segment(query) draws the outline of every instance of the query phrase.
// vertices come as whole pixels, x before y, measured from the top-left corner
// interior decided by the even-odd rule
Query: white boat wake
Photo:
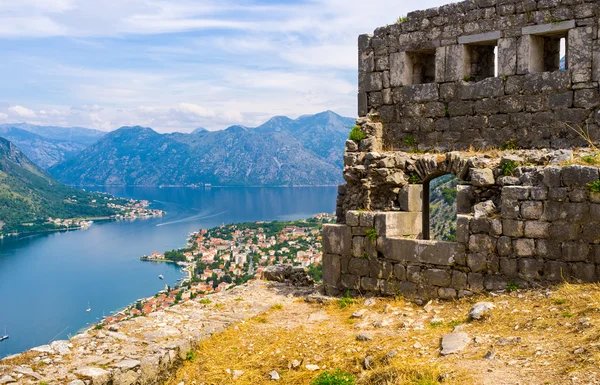
[[[178,220],[169,222],[161,223],[156,225],[157,227],[171,225],[181,223],[191,222],[203,219],[215,217],[223,214],[227,212],[228,211],[223,211],[218,213],[210,215],[205,215],[209,213],[204,212],[193,216],[192,216]]]

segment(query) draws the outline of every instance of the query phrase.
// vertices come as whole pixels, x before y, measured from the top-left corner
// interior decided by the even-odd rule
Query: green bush
[[[312,385],[354,385],[355,381],[354,377],[350,374],[337,369],[335,372],[324,372],[320,374],[317,378],[313,380]]]
[[[407,17],[405,16],[400,16],[399,18],[398,16],[396,23],[399,24],[404,23],[407,19]]]
[[[360,126],[356,125],[352,129],[349,135],[349,139],[353,141],[358,143],[359,142],[367,137],[365,133],[362,131]]]
[[[370,228],[366,230],[366,235],[369,240],[373,242],[375,242],[377,238],[377,233],[375,229],[376,228]]]
[[[322,281],[323,269],[323,265],[321,264],[315,264],[317,265],[312,265],[308,267],[308,271],[307,272],[310,277],[316,282],[318,282]]]
[[[503,175],[507,176],[511,176],[514,175],[514,172],[518,166],[517,162],[511,161],[510,160],[503,163],[502,162],[501,168],[503,172]]]
[[[500,146],[500,150],[505,151],[509,150],[510,151],[518,150],[519,148],[516,139],[512,139],[507,141],[502,145]]]
[[[409,184],[419,184],[421,181],[417,174],[411,174],[409,177]]]
[[[191,350],[186,353],[186,361],[188,361],[192,362],[196,359],[196,355],[194,351]]]
[[[596,153],[594,154],[582,156],[582,159],[585,163],[594,165],[600,163],[600,154]]]
[[[338,300],[338,304],[341,309],[343,309],[355,303],[354,299],[351,298],[349,290],[347,290],[346,293],[343,297]]]
[[[588,184],[588,188],[589,187],[591,192],[596,193],[600,193],[600,180],[598,180],[592,183]]]

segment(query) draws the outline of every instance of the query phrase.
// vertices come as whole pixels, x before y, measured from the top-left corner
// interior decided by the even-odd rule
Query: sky
[[[160,132],[188,132],[200,126],[214,131],[236,124],[256,126],[276,115],[294,117],[329,110],[349,117],[356,116],[357,69],[357,38],[360,33],[372,33],[376,27],[392,23],[410,11],[442,5],[445,0],[310,0],[304,1],[240,0],[0,0],[0,123],[28,122],[33,124],[88,127],[108,131],[127,125],[149,126]]]

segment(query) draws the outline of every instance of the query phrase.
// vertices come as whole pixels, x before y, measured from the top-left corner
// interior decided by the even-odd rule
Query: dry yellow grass
[[[455,384],[583,384],[600,382],[600,285],[573,285],[565,284],[549,292],[545,290],[510,293],[443,303],[434,302],[424,309],[398,299],[378,299],[373,307],[364,307],[362,298],[342,309],[336,302],[326,305],[318,305],[295,301],[278,306],[244,324],[239,324],[205,341],[195,354],[195,360],[184,365],[169,384],[175,385],[184,380],[186,384],[272,384],[268,373],[276,369],[283,384],[310,384],[322,372],[340,369],[355,376],[358,384],[405,384],[410,385]],[[440,338],[458,324],[464,324],[464,330],[474,339],[463,353],[443,357],[439,355]],[[470,307],[479,300],[492,301],[497,307],[487,320],[468,322],[467,315]],[[364,342],[357,341],[356,336],[362,332],[370,333],[374,339]],[[365,308],[368,313],[361,319],[351,319],[352,312]],[[365,356],[373,356],[373,368],[369,370],[362,368]],[[483,358],[488,351],[495,351],[495,358],[489,361]],[[243,373],[235,382],[230,373],[240,369]],[[319,365],[320,370],[313,372],[306,369],[307,364]],[[301,361],[300,368],[292,368],[293,360]],[[397,354],[392,358],[385,357],[392,350]],[[383,319],[391,324],[381,325]]]

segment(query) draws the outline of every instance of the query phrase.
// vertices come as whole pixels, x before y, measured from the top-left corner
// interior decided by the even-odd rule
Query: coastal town
[[[145,315],[173,305],[210,294],[224,291],[236,286],[261,277],[263,270],[268,266],[278,264],[288,264],[304,267],[315,280],[320,280],[322,259],[321,230],[323,223],[334,223],[334,215],[322,213],[305,220],[286,222],[260,222],[224,225],[210,229],[203,229],[190,235],[186,247],[161,253],[156,251],[141,257],[142,261],[178,263],[187,274],[174,289],[168,286],[153,297],[140,300],[124,310],[103,320],[99,327],[133,317]]]

